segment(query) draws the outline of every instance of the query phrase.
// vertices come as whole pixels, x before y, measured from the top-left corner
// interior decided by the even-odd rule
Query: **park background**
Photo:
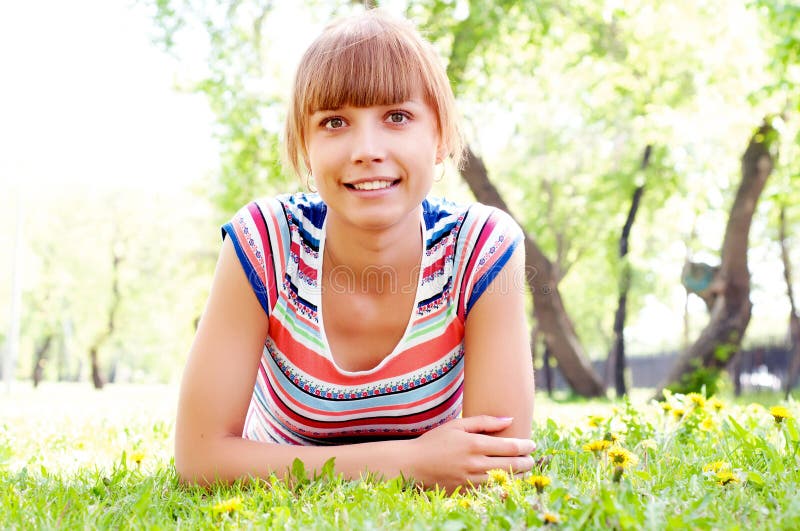
[[[471,154],[464,172],[450,166],[434,192],[460,200],[502,201],[527,232],[532,339],[540,391],[555,383],[554,395],[537,394],[532,438],[537,442],[535,475],[513,480],[498,470],[487,487],[454,495],[418,491],[401,482],[345,481],[328,474],[313,482],[295,465],[288,479],[201,489],[179,486],[171,461],[177,386],[220,248],[219,226],[253,197],[304,188],[280,163],[278,147],[292,69],[310,40],[334,17],[364,10],[363,1],[46,0],[0,3],[0,345],[4,385],[0,392],[0,521],[13,528],[195,527],[508,529],[556,524],[575,529],[794,528],[800,519],[798,405],[780,389],[800,343],[800,329],[790,295],[797,287],[800,174],[800,7],[794,0],[539,0],[385,0],[380,6],[412,19],[440,52],[456,92]],[[767,392],[732,398],[740,371]],[[659,402],[649,401],[671,374],[678,374]]]
[[[767,144],[773,166],[749,226],[748,260],[752,317],[733,349],[783,351],[778,373],[787,368],[791,347],[786,267],[800,260],[798,190],[798,53],[796,5],[789,2],[552,1],[383,1],[383,8],[412,18],[441,52],[458,98],[473,159],[469,168],[479,167],[546,260],[534,264],[541,301],[559,294],[569,323],[554,332],[531,313],[536,367],[572,365],[572,382],[597,378],[614,388],[613,360],[606,370],[608,356],[622,345],[627,359],[685,351],[709,324],[709,309],[699,296],[686,294],[685,263],[718,265],[734,197],[743,180],[741,158],[763,123],[770,126]],[[0,337],[7,380],[177,383],[206,296],[220,242],[218,227],[251,198],[304,188],[279,162],[279,143],[289,84],[298,56],[329,19],[363,9],[363,2],[84,2],[32,2],[4,5],[0,23],[5,84],[0,109],[0,180]],[[471,201],[471,188],[452,166],[433,192]],[[662,376],[676,358],[658,362],[636,361],[637,373]],[[635,198],[637,209],[629,225],[626,257],[619,256],[620,239]],[[623,287],[627,306],[623,328],[614,323]],[[579,394],[598,395],[597,385],[577,386]],[[746,371],[766,361],[748,357]]]

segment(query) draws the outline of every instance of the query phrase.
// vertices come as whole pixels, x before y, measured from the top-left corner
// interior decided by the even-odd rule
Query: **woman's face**
[[[435,112],[417,93],[410,100],[396,104],[365,107],[350,107],[316,111],[308,118],[306,148],[313,179],[320,195],[333,213],[343,220],[362,229],[377,230],[388,228],[407,219],[410,214],[414,213],[432,187],[434,167],[443,158]]]

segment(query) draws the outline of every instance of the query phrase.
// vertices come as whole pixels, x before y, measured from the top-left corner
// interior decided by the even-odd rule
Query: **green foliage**
[[[791,529],[800,517],[798,462],[800,443],[796,418],[800,411],[793,401],[774,413],[757,404],[737,406],[702,395],[668,394],[664,403],[614,402],[551,403],[544,397],[539,402],[550,418],[534,425],[536,470],[519,479],[495,470],[489,484],[448,495],[441,491],[421,491],[402,478],[382,480],[370,476],[353,482],[333,473],[333,460],[313,479],[300,461],[295,461],[289,481],[272,478],[204,488],[181,486],[171,461],[171,411],[162,404],[173,400],[172,389],[156,388],[108,391],[105,411],[98,402],[87,404],[83,391],[65,385],[53,390],[62,399],[51,416],[31,417],[31,411],[47,403],[43,397],[23,394],[23,408],[4,417],[0,433],[0,520],[9,528],[99,527],[151,528],[386,529],[511,529],[543,526],[556,520],[565,529],[730,528],[741,522],[763,529]],[[620,470],[611,465],[613,449],[590,451],[583,447],[603,439],[629,452]],[[550,479],[540,490],[533,485],[532,473]],[[144,404],[130,398],[144,396]]]
[[[644,0],[626,2],[624,8],[592,0],[534,3],[518,0],[413,0],[399,4],[442,54],[459,101],[471,147],[485,160],[491,178],[527,231],[556,265],[565,304],[586,347],[596,357],[607,352],[622,267],[615,249],[634,188],[644,183],[645,192],[630,239],[631,290],[628,298],[633,352],[640,349],[647,333],[634,330],[653,328],[636,315],[644,306],[662,306],[677,314],[683,311],[679,273],[687,255],[719,252],[721,231],[739,174],[739,158],[752,127],[781,108],[774,103],[790,97],[797,47],[796,6],[790,2],[752,1],[749,10],[741,4],[684,0],[658,4]],[[187,0],[142,0],[152,11],[162,45],[180,55],[182,34],[201,35],[208,47],[207,70],[187,88],[205,93],[216,115],[223,163],[209,190],[223,218],[256,195],[296,190],[301,184],[280,164],[279,145],[289,69],[277,60],[286,54],[269,29],[281,15],[277,4],[252,0],[230,3]],[[312,34],[333,16],[361,11],[360,2],[340,3],[318,0],[297,8],[297,21]],[[800,131],[793,128],[781,137],[781,152],[796,152]],[[776,169],[784,183],[797,172],[798,157],[783,157],[793,165]],[[644,146],[654,146],[648,169],[639,170]],[[756,221],[751,240],[762,245],[768,237]],[[789,198],[789,186],[781,186],[775,197]],[[662,348],[677,348],[679,339],[666,339]],[[768,30],[759,33],[760,17]],[[705,314],[693,318],[702,324]]]
[[[158,194],[130,189],[124,195],[105,190],[91,191],[81,187],[56,187],[38,192],[36,206],[49,212],[48,224],[38,223],[36,217],[25,217],[25,232],[29,247],[24,259],[25,279],[23,303],[21,352],[17,375],[26,378],[30,377],[32,354],[49,335],[53,338],[44,372],[45,379],[77,380],[87,371],[89,346],[107,330],[112,297],[112,277],[117,275],[120,301],[112,335],[100,348],[100,363],[103,377],[108,378],[113,370],[121,380],[150,381],[168,381],[179,371],[194,332],[193,321],[199,314],[218,247],[218,229],[202,203],[188,193],[162,191]],[[112,270],[114,252],[121,258],[116,273]],[[196,205],[191,213],[182,207],[190,200]]]
[[[221,148],[219,172],[207,191],[224,219],[252,199],[280,190],[287,191],[298,184],[282,164],[279,136],[284,108],[283,88],[272,82],[273,74],[264,58],[270,53],[277,53],[274,47],[280,44],[272,42],[264,27],[273,9],[272,2],[235,3],[230,4],[219,2],[209,4],[185,1],[154,0],[141,2],[151,11],[158,33],[156,39],[168,52],[180,53],[179,36],[191,31],[205,35],[209,52],[207,56],[207,71],[198,79],[191,81],[185,89],[205,95],[216,118],[215,135]]]
[[[717,392],[719,379],[721,375],[721,369],[718,367],[709,367],[703,366],[698,362],[693,363],[693,370],[683,375],[680,380],[669,385],[666,389],[673,393],[688,394],[686,393],[696,392],[701,389],[706,389],[709,393],[713,394]]]
[[[800,100],[797,96],[796,91],[797,84],[800,80],[800,72],[796,69],[800,63],[800,6],[793,0],[754,0],[750,2],[765,19],[765,29],[766,37],[772,44],[771,62],[770,67],[776,75],[776,81],[764,87],[763,92],[770,94],[777,92],[789,92],[796,106],[794,110],[800,110]]]

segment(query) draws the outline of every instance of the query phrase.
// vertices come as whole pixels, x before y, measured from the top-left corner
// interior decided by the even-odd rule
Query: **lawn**
[[[291,481],[260,481],[205,490],[178,486],[170,461],[176,389],[165,386],[112,386],[99,393],[79,384],[48,384],[35,391],[22,384],[0,392],[0,521],[3,528],[163,528],[428,529],[518,529],[543,526],[571,529],[796,529],[800,524],[798,404],[791,402],[771,408],[696,395],[671,397],[663,404],[647,402],[643,394],[628,402],[553,401],[538,397],[532,438],[537,441],[537,471],[522,478],[512,478],[502,471],[494,471],[489,485],[452,495],[419,491],[401,479],[345,481],[328,472],[317,478],[307,478],[298,462]]]

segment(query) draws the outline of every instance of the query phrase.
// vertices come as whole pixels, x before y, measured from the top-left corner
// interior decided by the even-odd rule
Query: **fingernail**
[[[513,419],[513,417],[495,417],[499,420],[504,421],[512,421]]]

